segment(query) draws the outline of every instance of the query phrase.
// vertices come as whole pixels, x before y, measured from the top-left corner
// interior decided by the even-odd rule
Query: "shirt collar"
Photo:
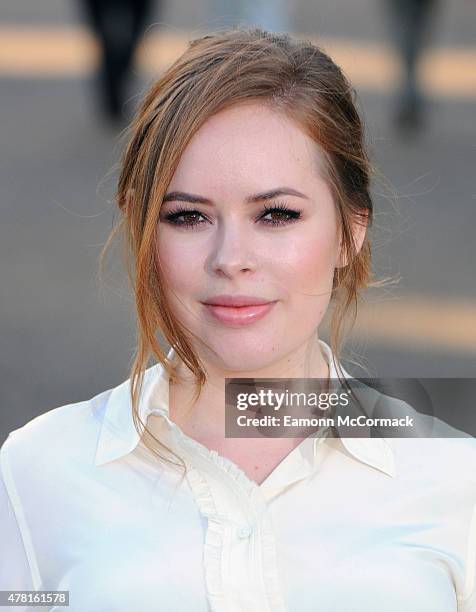
[[[106,401],[99,439],[95,457],[95,465],[101,465],[119,458],[133,451],[141,440],[133,421],[132,410],[132,404],[130,396],[130,378],[111,391]],[[138,409],[141,422],[146,423],[149,415],[163,411],[168,414],[169,392],[168,376],[162,364],[157,364],[145,370]],[[171,358],[175,357],[175,352],[171,349],[166,357]]]
[[[396,477],[396,467],[394,453],[392,448],[387,440],[383,437],[372,438],[368,437],[357,438],[351,437],[347,437],[339,435],[339,440],[348,452],[360,461],[378,469],[390,476]],[[329,375],[330,379],[337,379],[339,378],[334,356],[330,347],[324,341],[319,340],[323,354],[326,359],[329,366]],[[378,397],[378,392],[374,391],[369,387],[365,387],[370,393],[366,398],[373,400],[372,404],[367,406],[370,417]],[[345,379],[350,380],[354,378],[339,364],[343,375]],[[314,454],[316,453],[319,442],[319,438],[314,439]]]
[[[140,441],[140,437],[134,425],[130,395],[130,380],[127,380],[110,391],[105,407],[94,463],[99,466],[124,456],[134,450]],[[162,364],[157,364],[145,370],[138,411],[141,421],[145,424],[149,415],[159,413],[168,418],[169,393],[168,375]],[[395,462],[392,449],[386,438],[360,438],[338,437],[345,449],[358,460],[380,470],[390,476],[395,476]],[[323,354],[329,366],[330,379],[338,379],[337,369],[331,348],[324,341],[319,340]],[[178,358],[172,347],[166,355],[171,364]],[[315,437],[312,443],[312,453],[315,458],[320,437]],[[341,367],[342,373],[347,380],[353,378]]]

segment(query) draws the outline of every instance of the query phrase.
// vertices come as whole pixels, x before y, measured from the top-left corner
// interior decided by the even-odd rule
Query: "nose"
[[[222,274],[228,277],[232,277],[243,272],[252,273],[256,268],[256,261],[252,246],[253,243],[250,229],[236,220],[227,220],[220,225],[215,235],[211,254],[209,260],[209,265],[214,274]]]

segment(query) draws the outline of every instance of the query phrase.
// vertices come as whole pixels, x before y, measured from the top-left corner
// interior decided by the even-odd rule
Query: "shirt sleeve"
[[[14,509],[7,488],[4,468],[5,450],[3,445],[0,449],[0,540],[1,544],[0,551],[0,591],[35,590],[22,536]],[[22,606],[11,608],[18,612],[29,609]]]
[[[458,612],[476,612],[476,503],[473,508],[472,519],[470,527],[467,546],[468,545],[466,565],[467,570],[466,579],[466,587],[469,592],[470,590],[470,595],[466,596],[465,599],[459,602]]]

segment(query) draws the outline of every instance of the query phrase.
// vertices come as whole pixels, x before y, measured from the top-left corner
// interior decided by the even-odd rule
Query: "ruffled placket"
[[[282,612],[286,610],[279,578],[275,538],[271,515],[259,486],[253,481],[232,461],[211,450],[188,436],[170,419],[165,411],[158,411],[167,425],[168,434],[166,442],[187,464],[187,480],[200,513],[207,519],[203,559],[207,594],[210,610],[217,612]]]

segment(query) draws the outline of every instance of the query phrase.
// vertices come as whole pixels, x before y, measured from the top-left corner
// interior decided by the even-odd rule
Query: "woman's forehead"
[[[191,181],[206,185],[215,183],[248,181],[254,179],[279,184],[288,184],[294,182],[312,181],[316,174],[316,166],[320,163],[318,147],[304,132],[300,127],[281,112],[274,111],[265,105],[257,103],[248,103],[226,109],[208,119],[191,139],[180,160],[173,182]],[[259,190],[263,185],[256,185]]]

